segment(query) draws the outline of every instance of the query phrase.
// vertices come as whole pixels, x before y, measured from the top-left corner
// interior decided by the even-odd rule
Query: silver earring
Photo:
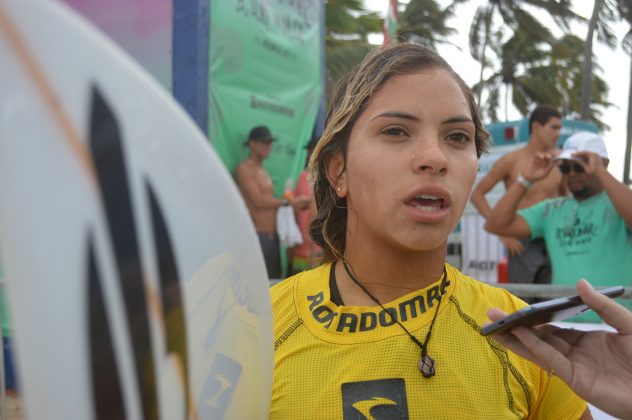
[[[337,189],[338,192],[341,192],[341,187],[338,186]]]

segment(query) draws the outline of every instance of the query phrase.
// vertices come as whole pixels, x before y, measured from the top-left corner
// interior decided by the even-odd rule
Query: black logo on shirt
[[[307,296],[310,311],[315,320],[322,324],[327,329],[334,327],[336,331],[354,333],[374,330],[377,326],[386,327],[396,325],[397,321],[404,322],[419,316],[435,305],[446,292],[446,288],[451,284],[448,280],[428,289],[425,296],[420,294],[401,303],[396,307],[384,309],[378,313],[370,312],[361,313],[359,317],[353,313],[337,313],[325,303],[325,296],[322,291],[314,295]]]
[[[341,387],[343,407],[343,420],[352,420],[409,419],[405,382],[401,379],[390,379],[345,383]]]
[[[565,227],[555,229],[556,238],[560,247],[569,249],[565,250],[567,254],[575,254],[578,250],[572,248],[591,244],[594,238],[598,237],[600,229],[597,224],[591,222],[592,215],[590,212],[582,221],[579,217],[575,217],[573,224]],[[585,249],[581,248],[582,253],[586,253]]]

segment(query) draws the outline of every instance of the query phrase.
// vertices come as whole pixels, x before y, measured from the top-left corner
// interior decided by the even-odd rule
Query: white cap
[[[583,132],[578,132],[570,136],[564,143],[562,151],[555,159],[559,159],[578,160],[572,156],[577,152],[592,152],[606,159],[608,158],[607,150],[603,139],[597,134],[592,132],[582,131]]]

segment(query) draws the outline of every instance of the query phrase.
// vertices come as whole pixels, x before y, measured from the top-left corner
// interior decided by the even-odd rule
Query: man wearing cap
[[[249,149],[249,157],[236,167],[235,174],[236,182],[248,209],[255,226],[263,252],[269,279],[281,279],[280,245],[277,233],[276,218],[277,209],[287,203],[298,209],[306,208],[310,200],[305,197],[283,199],[274,197],[274,186],[272,180],[267,171],[263,166],[263,162],[271,153],[272,143],[275,139],[268,128],[262,125],[253,128],[250,132],[248,139],[245,144]]]
[[[471,202],[486,220],[489,216],[491,208],[485,196],[497,183],[503,181],[506,190],[513,184],[520,181],[519,176],[527,164],[536,153],[557,150],[557,143],[562,125],[561,115],[559,111],[548,105],[539,105],[532,112],[529,119],[529,141],[526,146],[506,154],[499,159],[477,185],[471,196]],[[551,284],[551,265],[543,238],[537,238],[530,240],[520,240],[511,237],[499,236],[507,251],[508,257],[507,269],[509,282],[514,283],[524,283]],[[521,198],[518,205],[519,209],[529,207],[545,199],[557,197],[566,193],[564,189],[561,174],[557,171],[551,171],[548,175],[525,193]]]
[[[604,141],[599,135],[589,132],[578,132],[568,138],[561,153],[556,157],[547,153],[537,154],[520,175],[523,181],[514,183],[492,211],[485,225],[486,229],[494,234],[523,238],[544,237],[551,260],[553,272],[553,283],[559,285],[573,285],[581,278],[585,278],[594,285],[601,286],[617,285],[632,286],[632,190],[615,179],[607,170],[609,161]],[[566,186],[573,196],[549,199],[528,208],[517,211],[519,200],[533,184],[546,176],[552,170],[560,170]],[[581,321],[598,322],[599,318],[594,313],[581,316]]]

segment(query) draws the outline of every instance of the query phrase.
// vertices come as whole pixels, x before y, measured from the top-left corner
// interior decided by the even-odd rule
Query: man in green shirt
[[[559,285],[573,285],[581,278],[585,278],[597,286],[632,285],[632,190],[618,181],[607,171],[608,157],[605,145],[601,137],[595,133],[579,132],[568,138],[561,153],[557,156],[546,153],[537,154],[492,211],[485,226],[492,233],[520,238],[544,238],[552,263],[553,275],[552,283]],[[517,211],[518,202],[532,184],[545,177],[552,170],[560,170],[571,196],[545,200],[531,207]],[[589,322],[600,322],[596,314],[588,314],[575,320]],[[627,306],[632,307],[628,300]]]

